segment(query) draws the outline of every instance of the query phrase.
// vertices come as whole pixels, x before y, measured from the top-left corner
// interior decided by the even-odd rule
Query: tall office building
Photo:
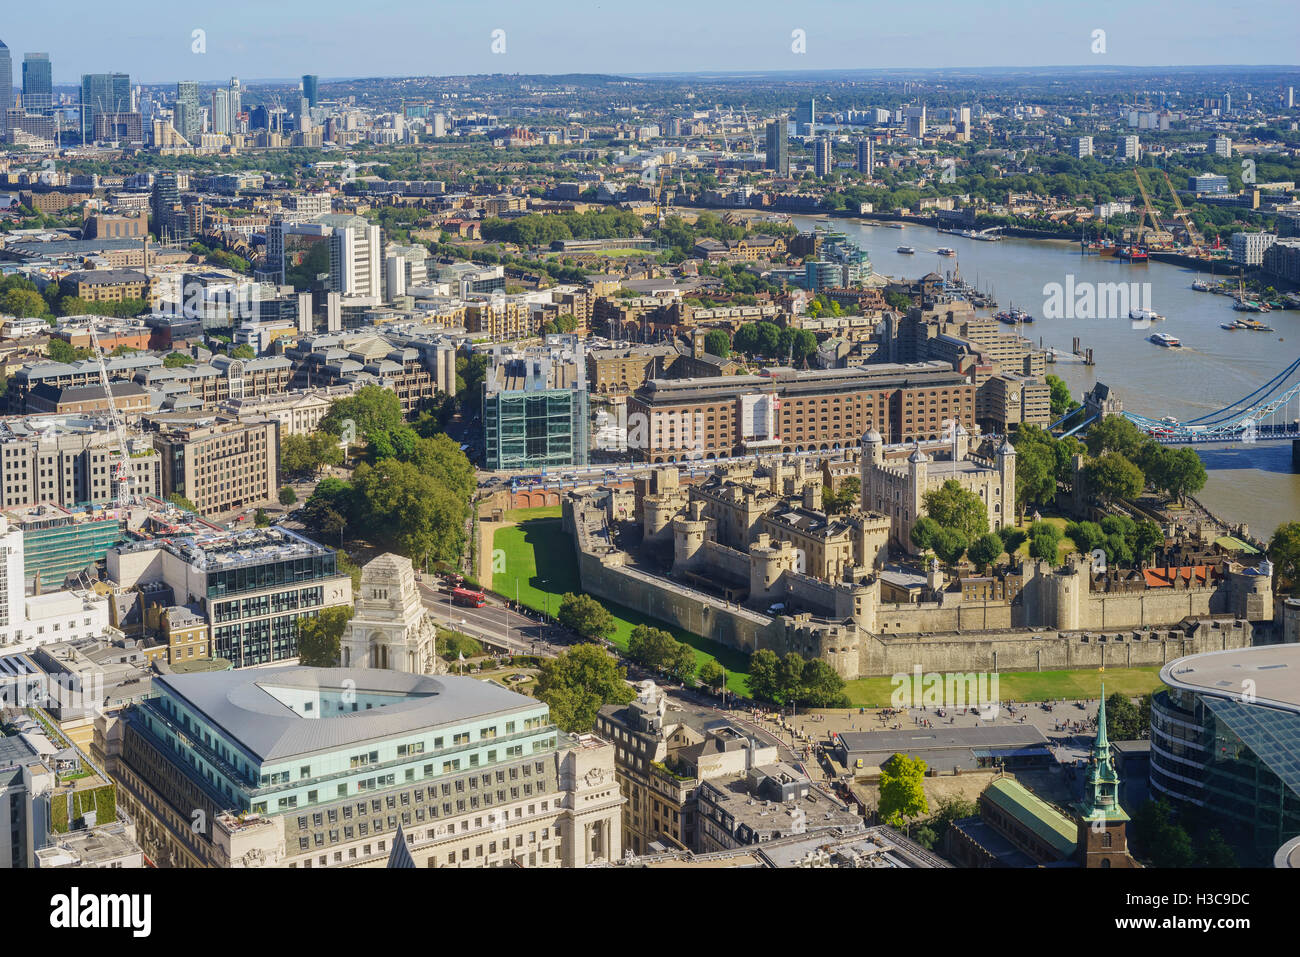
[[[23,81],[22,106],[29,113],[38,113],[42,115],[51,115],[53,111],[52,78],[51,62],[47,53],[26,53],[24,57],[22,73]]]
[[[781,114],[766,125],[766,153],[765,168],[774,171],[781,176],[789,175],[788,128],[786,115]]]
[[[830,175],[833,163],[832,158],[832,145],[829,137],[819,137],[814,144],[814,171],[816,176],[825,177]]]
[[[923,138],[927,131],[927,120],[926,107],[922,105],[918,107],[904,107],[902,112],[906,128],[907,135],[917,138]]]
[[[306,99],[309,107],[314,107],[318,105],[318,93],[319,77],[316,75],[302,75],[302,90],[303,98]]]
[[[95,119],[99,114],[123,114],[132,112],[133,99],[129,75],[121,73],[106,74],[86,74],[82,76],[80,114],[82,141],[88,143],[94,141]]]
[[[864,137],[857,142],[857,150],[856,167],[858,172],[871,175],[874,167],[874,141],[869,137]]]
[[[0,115],[2,115],[15,105],[13,85],[12,58],[8,47],[0,40]],[[8,130],[0,130],[0,141],[8,136]]]
[[[806,106],[799,107],[796,114],[796,123],[801,126],[807,124],[811,128],[815,127],[816,120],[815,103],[815,98],[810,98]]]
[[[177,83],[176,99],[173,117],[173,127],[188,141],[193,143],[202,131],[202,116],[200,112],[198,86],[197,82],[183,81]]]
[[[329,290],[345,295],[376,296],[382,295],[382,229],[359,216],[343,214],[335,215],[322,216],[318,222],[331,228],[330,241],[330,269]]]

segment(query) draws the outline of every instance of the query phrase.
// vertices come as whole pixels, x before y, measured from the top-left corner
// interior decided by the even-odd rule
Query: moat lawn
[[[495,530],[493,541],[494,557],[491,589],[509,599],[516,598],[528,608],[556,615],[563,593],[581,591],[577,562],[572,539],[563,529],[558,507],[510,510],[506,518],[518,524]],[[602,599],[601,603],[615,616],[616,630],[610,641],[625,652],[631,632],[639,623],[667,629],[678,639],[694,648],[697,666],[708,660],[716,660],[727,670],[727,687],[736,694],[748,695],[747,678],[748,656],[712,641],[644,615],[631,609]]]
[[[1143,668],[1108,668],[1103,671],[1094,669],[1033,672],[1000,672],[998,678],[998,696],[1001,701],[1039,701],[1059,699],[1073,700],[1099,697],[1101,683],[1105,683],[1107,695],[1119,691],[1132,698],[1162,688],[1158,667]],[[890,707],[894,685],[890,677],[872,677],[846,681],[846,691],[855,707]]]

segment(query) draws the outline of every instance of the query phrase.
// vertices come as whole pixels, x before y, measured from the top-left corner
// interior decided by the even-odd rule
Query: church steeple
[[[1091,822],[1125,822],[1130,819],[1120,806],[1118,798],[1119,779],[1111,758],[1106,728],[1106,702],[1103,682],[1101,689],[1101,699],[1098,714],[1098,728],[1093,747],[1091,766],[1088,773],[1085,795],[1078,809],[1083,820]]]

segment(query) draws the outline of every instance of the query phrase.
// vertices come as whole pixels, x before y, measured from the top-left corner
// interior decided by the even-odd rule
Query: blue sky
[[[74,2],[52,5],[7,0],[0,35],[14,54],[16,81],[21,53],[32,49],[51,53],[56,83],[75,83],[82,72],[126,71],[139,82],[293,77],[309,71],[327,77],[497,73],[752,71],[971,66],[1295,64],[1298,38],[1295,0],[1175,0],[1164,2],[1094,0],[1086,5],[1055,0],[754,0],[748,3],[641,0],[271,0],[193,5],[171,0],[132,0],[128,3]],[[192,33],[199,28],[206,32],[206,53],[192,53]],[[1093,30],[1106,30],[1106,54],[1092,53]],[[505,30],[505,54],[492,54],[492,31]],[[805,31],[806,53],[791,52],[793,30]]]

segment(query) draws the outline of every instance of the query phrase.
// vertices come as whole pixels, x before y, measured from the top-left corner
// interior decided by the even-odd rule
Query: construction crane
[[[750,134],[752,150],[755,155],[759,153],[756,135],[753,129],[752,124],[747,111],[747,107],[743,106],[742,110],[747,130]]]
[[[134,477],[130,461],[130,453],[124,419],[115,402],[107,369],[106,361],[93,320],[87,325],[99,370],[101,383],[105,393],[110,418],[116,435],[120,459],[114,467],[114,477],[117,487],[116,497],[119,516],[119,520],[125,521],[128,507],[138,501],[133,489]]]
[[[1204,246],[1205,242],[1203,235],[1197,230],[1192,219],[1183,206],[1179,197],[1166,171],[1162,168],[1161,173],[1170,192],[1175,206],[1175,216],[1182,223],[1188,237],[1190,244],[1197,248]]]

